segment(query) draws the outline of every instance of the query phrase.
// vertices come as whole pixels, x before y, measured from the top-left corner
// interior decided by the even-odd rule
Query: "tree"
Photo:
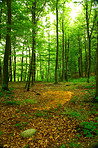
[[[98,103],[98,20],[97,23],[97,42],[96,55],[96,91],[94,101],[95,103],[97,101]]]
[[[57,84],[57,75],[58,61],[58,0],[56,2],[56,30],[57,42],[57,46],[56,55],[56,59],[55,72],[55,84]]]
[[[4,59],[3,74],[3,82],[2,89],[4,90],[8,90],[8,66],[9,54],[10,50],[11,38],[11,0],[7,0],[7,15],[8,17],[7,28],[6,43],[5,48]]]
[[[95,15],[94,15],[93,22],[92,23],[93,25],[92,26],[90,25],[91,10],[92,10],[92,1],[91,1],[91,6],[89,6],[89,1],[88,0],[85,0],[85,11],[86,11],[87,38],[88,38],[89,57],[88,58],[89,58],[89,66],[88,66],[88,80],[87,80],[89,84],[90,70],[91,70],[91,37],[93,32],[94,26],[95,25],[96,16],[97,16],[97,14],[95,10]],[[89,9],[91,9],[89,10]],[[90,8],[89,7],[90,7]],[[91,26],[91,27],[90,26]]]

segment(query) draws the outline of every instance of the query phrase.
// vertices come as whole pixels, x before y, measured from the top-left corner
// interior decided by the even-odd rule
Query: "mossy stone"
[[[20,136],[24,138],[27,137],[31,137],[36,133],[36,129],[28,129],[26,130],[22,132],[21,132]]]

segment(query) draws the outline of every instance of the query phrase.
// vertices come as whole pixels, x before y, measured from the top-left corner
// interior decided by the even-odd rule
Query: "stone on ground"
[[[28,129],[26,130],[22,132],[21,132],[20,136],[24,138],[27,137],[31,137],[36,133],[36,129]]]

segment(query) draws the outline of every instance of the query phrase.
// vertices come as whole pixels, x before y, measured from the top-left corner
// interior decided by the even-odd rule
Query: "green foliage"
[[[8,101],[3,101],[4,104],[9,105],[20,105],[21,103],[21,101],[10,100]]]
[[[61,129],[61,127],[58,127],[59,132]]]
[[[19,113],[21,111],[18,109],[17,108],[16,113]]]
[[[70,109],[70,108],[65,107],[64,110],[63,114],[65,114],[69,116],[75,117],[79,117],[80,116],[80,112],[75,111]]]
[[[0,137],[2,135],[2,131],[0,131]]]
[[[17,128],[22,129],[27,125],[27,122],[21,122],[23,123],[20,122],[16,124],[15,123],[15,127],[19,127]]]
[[[64,142],[60,148],[66,148]]]
[[[73,142],[68,145],[68,146],[72,148],[81,148],[81,145],[76,142]]]
[[[0,91],[0,97],[2,97],[4,95],[3,92]]]
[[[87,136],[85,137],[93,137],[93,135],[98,134],[98,130],[97,129],[98,123],[92,122],[94,121],[88,122],[87,121],[85,122],[80,123],[80,127],[81,125],[83,129],[83,134]],[[80,130],[79,128],[78,130]]]
[[[29,115],[24,113],[22,114],[20,115],[22,116],[26,116],[24,117],[29,118]]]
[[[43,117],[47,116],[47,113],[43,111],[37,110],[39,111],[33,114],[33,115],[37,117]]]
[[[86,86],[85,89],[93,88],[95,86],[92,85],[88,85],[90,86]]]
[[[24,102],[22,103],[28,103],[32,104],[37,103],[37,101],[33,99],[26,99],[22,101]]]
[[[12,99],[7,98],[10,99],[3,102],[4,103],[7,105],[18,105],[26,103],[28,103],[32,104],[37,103],[37,101],[33,99],[29,99],[21,100],[16,100],[18,101],[13,100],[13,96],[12,95]]]
[[[81,144],[77,142],[77,139],[71,139],[68,144],[68,147],[75,148],[82,148]]]
[[[59,107],[61,107],[61,104],[58,104]]]
[[[23,148],[28,148],[29,146],[29,144],[28,144]]]
[[[79,134],[76,135],[78,138],[82,136]]]
[[[69,79],[69,82],[75,82],[73,83],[80,82],[86,82],[87,85],[88,83],[87,82],[87,78],[83,77],[84,78],[73,79]],[[91,76],[89,80],[91,82],[95,82],[95,76]]]
[[[76,99],[74,98],[70,100],[75,106],[76,103]]]

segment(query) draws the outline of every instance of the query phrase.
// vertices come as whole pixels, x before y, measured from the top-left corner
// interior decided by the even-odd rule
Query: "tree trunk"
[[[87,71],[88,59],[87,55],[86,42],[86,37],[85,39],[85,78],[87,75]]]
[[[50,33],[49,31],[48,38],[48,47],[49,51],[48,64],[48,74],[47,81],[49,81],[50,71]]]
[[[36,2],[33,2],[32,11],[32,25],[33,23],[32,30],[32,55],[29,68],[28,79],[26,86],[27,87],[27,91],[29,91],[30,85],[30,79],[32,74],[32,84],[34,84],[34,57],[35,43],[35,12]]]
[[[1,23],[1,19],[2,13],[2,9],[1,7],[0,14],[0,25]],[[0,42],[1,40],[1,24],[0,26]]]
[[[8,23],[7,28],[6,43],[5,48],[4,59],[3,74],[3,82],[2,89],[4,90],[8,90],[8,65],[9,55],[10,49],[11,39],[10,35],[11,31],[11,0],[7,0],[7,4],[8,14]]]
[[[79,53],[78,62],[79,74],[79,79],[82,75],[81,74],[81,52],[80,41],[79,34],[78,36],[79,48]]]
[[[1,62],[1,58],[0,60],[0,84],[2,84],[2,69]]]
[[[97,23],[97,42],[96,55],[96,88],[95,99],[97,97],[96,101],[98,102],[98,20]]]
[[[16,52],[14,47],[14,65],[13,69],[14,75],[14,83],[16,80]]]
[[[55,73],[55,84],[57,84],[57,74],[58,62],[58,0],[56,2],[56,28],[57,40],[57,47],[56,56],[56,60]]]
[[[65,80],[68,82],[67,69],[67,63],[68,65],[67,60],[67,46],[66,35],[65,36],[65,69],[66,67],[65,76]]]
[[[90,35],[88,39],[89,43],[89,60],[88,73],[88,77],[87,82],[89,83],[90,74],[91,66],[91,37]]]
[[[23,55],[24,46],[23,44],[22,56],[21,63],[21,82],[23,79],[23,59],[24,53]]]
[[[11,52],[11,41],[10,43],[10,50],[9,57],[10,55],[9,60],[10,61],[9,64],[10,62],[9,69],[9,81],[12,81],[12,65]]]
[[[63,19],[62,22],[62,82],[64,79],[64,30]]]

